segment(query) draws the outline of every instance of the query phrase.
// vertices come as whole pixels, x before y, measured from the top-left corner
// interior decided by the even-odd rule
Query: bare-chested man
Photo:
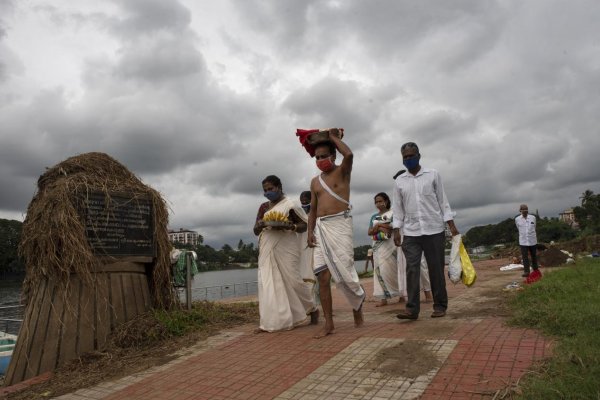
[[[325,328],[314,337],[319,338],[334,333],[334,326],[332,316],[331,277],[340,288],[353,308],[355,326],[359,327],[363,324],[362,307],[365,297],[365,292],[360,284],[354,265],[352,219],[350,212],[351,207],[349,202],[351,174],[353,161],[353,154],[350,148],[342,141],[339,129],[330,129],[330,141],[315,145],[315,156],[317,167],[323,172],[311,180],[311,204],[308,222],[308,246],[315,247],[314,256],[314,272],[318,277],[320,288],[320,297],[325,319]],[[343,159],[340,165],[335,165],[336,149],[342,154]]]

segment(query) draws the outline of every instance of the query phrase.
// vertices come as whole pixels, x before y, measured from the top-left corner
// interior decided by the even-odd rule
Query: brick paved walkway
[[[376,309],[372,301],[365,304],[365,326],[358,329],[353,327],[351,310],[338,293],[334,292],[335,334],[319,340],[311,338],[321,326],[305,326],[287,332],[252,334],[253,326],[246,326],[217,335],[198,345],[185,355],[166,365],[138,374],[60,397],[65,400],[102,399],[348,399],[471,399],[492,398],[497,391],[515,382],[537,361],[550,355],[551,343],[535,331],[505,327],[497,305],[504,286],[514,280],[520,280],[520,271],[500,272],[497,267],[508,263],[504,261],[477,262],[478,279],[474,287],[467,289],[462,284],[448,285],[450,300],[448,316],[432,320],[429,316],[431,304],[423,304],[419,321],[398,321],[394,315],[404,306],[396,304]],[[438,360],[437,366],[417,377],[394,376],[371,366],[378,350],[411,342],[419,343]],[[364,282],[367,293],[372,293],[372,279]]]

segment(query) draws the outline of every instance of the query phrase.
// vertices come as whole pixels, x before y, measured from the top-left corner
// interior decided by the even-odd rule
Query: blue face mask
[[[408,159],[403,160],[403,163],[405,167],[409,170],[414,170],[419,164],[420,156],[417,155]]]
[[[264,193],[264,196],[270,201],[275,201],[279,199],[281,197],[282,193],[278,191],[268,191]]]

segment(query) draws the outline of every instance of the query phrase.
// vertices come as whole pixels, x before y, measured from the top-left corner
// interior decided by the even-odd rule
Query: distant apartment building
[[[574,228],[578,228],[578,224],[576,220],[575,221],[575,216],[574,212],[572,208],[568,208],[570,209],[567,209],[561,213],[559,213],[559,220],[560,220],[566,223],[571,227]]]
[[[198,240],[199,236],[198,232],[181,228],[179,231],[171,230],[170,229],[168,233],[169,239],[172,243],[178,242],[176,243],[190,244],[194,246],[198,246]]]

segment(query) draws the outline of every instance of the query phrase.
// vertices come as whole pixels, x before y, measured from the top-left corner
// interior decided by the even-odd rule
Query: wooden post
[[[186,295],[187,309],[190,310],[192,309],[192,304],[191,283],[192,279],[191,272],[192,259],[193,255],[192,252],[188,251],[186,253]]]

